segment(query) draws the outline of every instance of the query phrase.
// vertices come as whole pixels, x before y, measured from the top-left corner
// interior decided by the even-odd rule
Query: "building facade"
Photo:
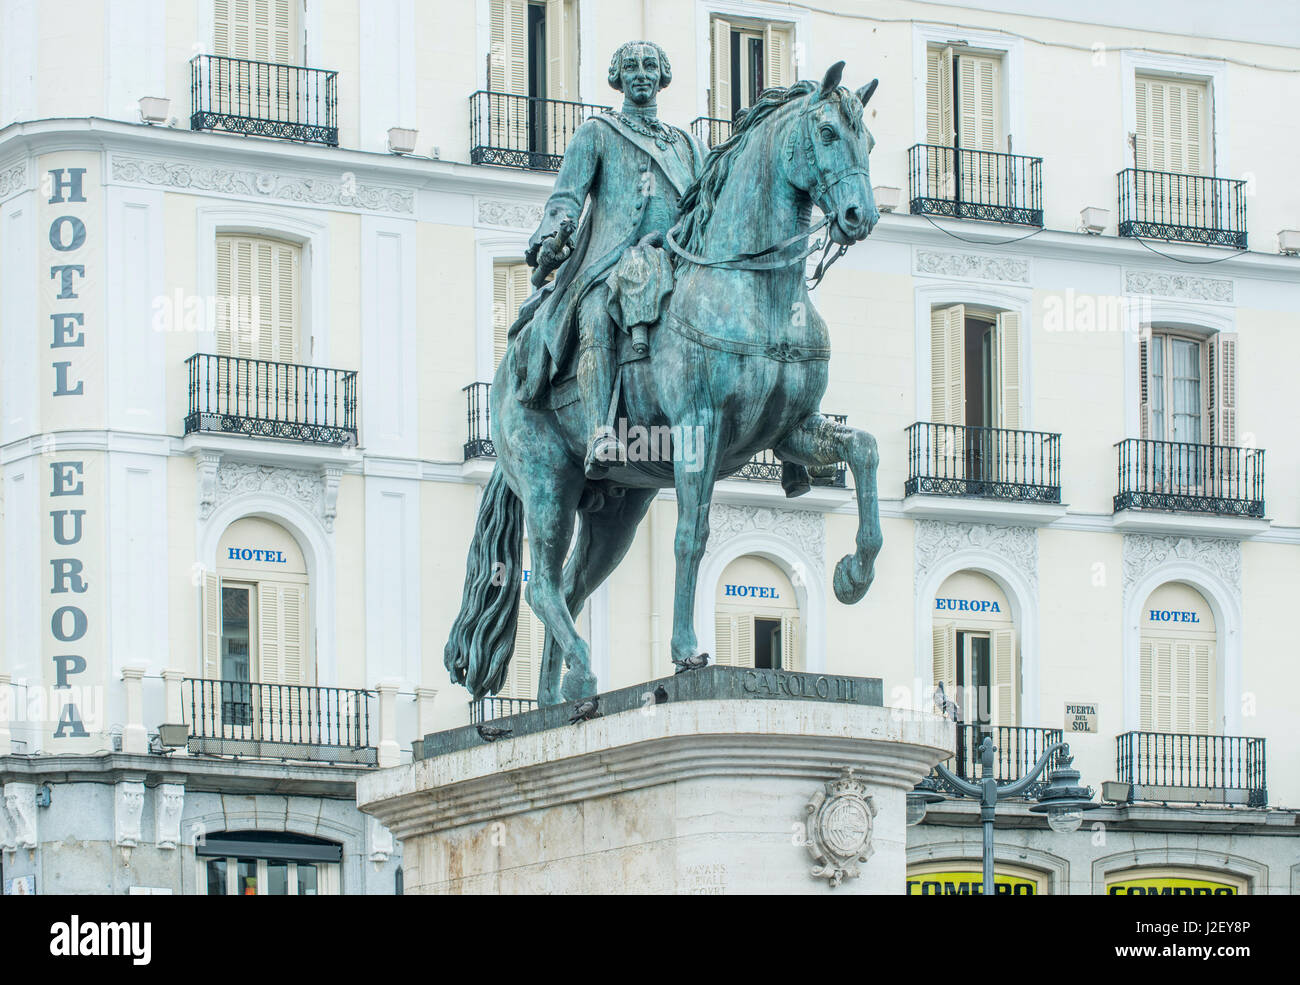
[[[870,594],[853,608],[835,601],[830,576],[857,529],[851,477],[837,470],[788,500],[770,451],[719,484],[696,607],[701,646],[723,663],[882,677],[887,705],[930,712],[937,681],[959,705],[957,772],[974,775],[978,741],[994,738],[999,776],[1020,776],[1050,743],[1068,737],[1077,768],[1108,800],[1076,834],[1053,833],[1019,802],[999,815],[1001,892],[1300,892],[1300,772],[1282,747],[1299,683],[1290,616],[1300,584],[1300,454],[1289,366],[1300,364],[1300,191],[1290,177],[1297,137],[1276,115],[1300,98],[1296,25],[1216,24],[1211,4],[1152,4],[1123,24],[1085,22],[1011,0],[974,9],[916,2],[808,4],[743,0],[373,0],[0,0],[0,478],[3,490],[0,691],[3,869],[6,892],[389,893],[401,890],[400,844],[354,806],[356,774],[409,760],[418,736],[526,707],[535,696],[542,628],[524,606],[509,685],[474,708],[442,667],[479,495],[495,461],[486,398],[511,319],[530,289],[524,253],[574,129],[620,97],[605,84],[609,54],[633,36],[657,40],[673,62],[659,115],[716,146],[757,94],[847,60],[846,82],[881,81],[867,112],[880,223],[814,291],[834,346],[824,409],[877,436],[884,547]],[[668,674],[675,501],[659,496],[621,568],[594,595],[579,621],[603,688]],[[909,893],[968,892],[979,867],[977,811],[950,799],[909,830]]]

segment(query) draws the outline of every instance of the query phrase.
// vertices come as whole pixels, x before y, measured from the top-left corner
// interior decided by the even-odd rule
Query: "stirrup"
[[[611,466],[626,464],[626,449],[611,428],[606,428],[602,432],[595,434],[589,442],[584,464],[584,471],[587,479],[600,479],[606,476]]]

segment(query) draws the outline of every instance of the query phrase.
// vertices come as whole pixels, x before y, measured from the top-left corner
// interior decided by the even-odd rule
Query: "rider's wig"
[[[666,89],[671,82],[672,74],[671,65],[664,49],[655,42],[647,41],[631,41],[619,46],[612,56],[608,72],[608,84],[619,93],[623,91],[620,69],[622,60],[627,49],[638,46],[649,46],[655,50],[660,66],[660,89]]]

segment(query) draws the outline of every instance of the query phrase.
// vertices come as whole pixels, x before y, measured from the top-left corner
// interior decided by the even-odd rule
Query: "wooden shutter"
[[[1139,728],[1144,731],[1209,734],[1214,728],[1214,646],[1212,641],[1201,639],[1182,639],[1156,636],[1143,638],[1140,645],[1139,688]]]
[[[954,55],[951,47],[927,49],[927,87],[926,144],[951,149],[956,143],[954,102],[953,97],[953,73]],[[955,156],[952,151],[928,150],[926,165],[926,193],[929,198],[952,199],[956,195],[955,172]]]
[[[521,598],[513,653],[507,678],[499,696],[523,699],[535,699],[537,695],[537,684],[545,643],[545,627],[526,601]]]
[[[298,355],[300,272],[300,248],[296,245],[263,238],[222,235],[217,238],[217,292],[221,298],[235,300],[220,305],[216,336],[218,354],[293,363]]]
[[[956,684],[956,639],[955,624],[949,622],[934,625],[932,629],[933,647],[932,668],[934,685],[943,683],[947,697],[953,701],[957,701]]]
[[[1151,410],[1150,390],[1151,386],[1150,371],[1150,356],[1149,347],[1153,341],[1150,337],[1141,337],[1139,343],[1139,438],[1148,439],[1154,437],[1150,414]]]
[[[1001,115],[1001,60],[997,57],[962,53],[956,60],[958,80],[958,110],[959,147],[971,150],[996,152],[1002,150]]]
[[[992,683],[991,720],[994,725],[1013,726],[1018,724],[1016,683],[1018,678],[1016,662],[1015,633],[1010,628],[992,631],[991,640]]]
[[[734,665],[751,668],[755,666],[754,639],[754,619],[752,614],[742,614],[736,616],[734,626],[735,630],[734,637],[733,659]]]
[[[1208,370],[1207,380],[1209,444],[1232,447],[1236,445],[1236,356],[1237,334],[1220,332],[1213,336],[1206,345]]]
[[[965,392],[964,383],[964,348],[965,314],[964,304],[932,310],[931,358],[932,362],[932,404],[931,419],[934,423],[959,425],[964,423]]]
[[[297,64],[299,59],[298,31],[296,14],[298,5],[292,0],[214,0],[214,54],[229,57],[282,64]]]
[[[577,101],[576,70],[576,20],[571,0],[546,0],[545,21],[546,54],[547,64],[547,93],[550,99]]]
[[[211,680],[220,679],[221,653],[222,616],[220,579],[218,575],[206,572],[203,576],[202,591],[202,622],[203,634],[202,675]]]
[[[998,427],[1018,430],[1022,427],[1021,346],[1021,331],[1019,314],[1015,312],[1001,312],[996,317],[996,341],[998,401],[997,413]]]
[[[306,593],[303,584],[260,581],[257,586],[258,659],[257,682],[265,684],[280,684],[297,685],[306,683]]]
[[[798,617],[794,615],[783,615],[781,622],[782,669],[793,671],[803,670],[799,655],[799,641],[798,637],[799,625]]]
[[[1190,658],[1192,662],[1192,682],[1191,731],[1200,734],[1209,734],[1215,731],[1213,718],[1214,648],[1209,641],[1199,640],[1192,643]]]
[[[765,23],[763,31],[764,35],[764,61],[765,77],[764,82],[766,87],[788,87],[794,79],[791,54],[793,48],[792,29],[789,25]]]
[[[1208,105],[1208,88],[1205,83],[1177,81],[1156,77],[1138,76],[1135,81],[1137,140],[1136,154],[1137,168],[1197,175],[1207,173],[1209,160],[1208,131],[1206,109]]]
[[[494,266],[493,332],[494,350],[493,369],[497,367],[505,355],[508,343],[508,329],[517,317],[519,309],[531,292],[530,278],[532,270],[527,264],[517,264],[499,263]]]
[[[527,36],[528,4],[525,0],[490,0],[490,35],[491,51],[489,65],[489,89],[493,92],[524,96],[528,95],[528,40]]]
[[[735,617],[729,614],[716,614],[715,619],[715,651],[713,655],[715,664],[727,666],[734,665],[734,631]]]
[[[732,116],[731,66],[730,55],[731,25],[721,18],[714,18],[711,25],[712,35],[710,106],[710,117],[731,122]]]

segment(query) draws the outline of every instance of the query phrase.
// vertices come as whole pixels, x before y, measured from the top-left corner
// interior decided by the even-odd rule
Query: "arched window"
[[[1198,591],[1182,583],[1166,583],[1152,592],[1142,611],[1139,662],[1139,729],[1146,732],[1208,734],[1215,733],[1217,720],[1215,686],[1216,676],[1217,628],[1210,606]]]
[[[949,576],[940,587],[933,601],[933,678],[936,683],[943,682],[948,698],[957,702],[961,722],[985,726],[1015,726],[1019,724],[1020,684],[1019,649],[1009,604],[1001,588],[987,576],[975,572],[961,571]]]
[[[259,517],[247,517],[230,524],[219,541],[216,570],[204,576],[204,677],[238,683],[299,685],[312,683],[315,676],[308,615],[309,579],[303,554],[295,538],[279,524]]]
[[[801,630],[797,597],[789,579],[775,563],[760,557],[744,556],[733,560],[724,571],[717,586],[715,625],[716,660],[717,664],[768,669],[802,670],[805,665],[803,634]]]

